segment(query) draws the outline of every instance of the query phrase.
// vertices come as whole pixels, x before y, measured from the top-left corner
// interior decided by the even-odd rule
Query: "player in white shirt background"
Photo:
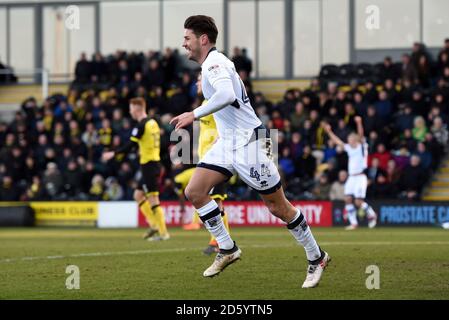
[[[368,166],[368,145],[365,139],[362,121],[362,119],[359,115],[354,118],[357,128],[357,133],[351,133],[348,137],[348,144],[344,143],[341,139],[334,134],[329,124],[324,124],[324,128],[330,138],[338,145],[342,146],[348,155],[348,177],[344,187],[345,199],[345,213],[347,216],[350,224],[346,228],[346,230],[355,230],[358,226],[357,209],[362,209],[367,216],[369,228],[374,228],[377,223],[377,215],[369,204],[365,200],[368,181],[365,171]]]
[[[203,95],[209,102],[191,112],[187,112],[173,118],[171,123],[175,125],[175,131],[188,126],[195,120],[212,113],[216,122],[219,137],[216,142],[200,161],[185,191],[186,197],[192,202],[209,232],[215,236],[220,250],[211,266],[202,273],[206,277],[211,277],[220,273],[227,266],[240,258],[241,251],[224,227],[217,204],[209,195],[209,191],[215,186],[227,180],[235,173],[246,183],[260,194],[271,213],[285,222],[289,231],[300,245],[304,247],[309,265],[307,269],[307,275],[302,287],[309,288],[317,286],[324,270],[330,260],[329,255],[319,247],[301,211],[293,206],[285,197],[281,184],[279,173],[272,159],[269,132],[257,117],[248,99],[244,86],[231,61],[224,55],[216,50],[215,45],[218,31],[213,18],[202,15],[188,17],[184,24],[184,39],[183,46],[186,50],[189,59],[195,61],[201,65]]]

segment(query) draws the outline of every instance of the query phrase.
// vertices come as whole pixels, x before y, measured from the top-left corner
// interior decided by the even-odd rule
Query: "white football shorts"
[[[258,192],[262,194],[271,194],[280,188],[281,184],[279,172],[273,160],[272,151],[272,143],[268,133],[267,129],[255,128],[255,132],[247,144],[233,148],[231,143],[228,142],[232,139],[223,139],[219,138],[203,157],[196,167],[201,167],[217,171],[225,175],[229,178],[233,176],[236,172],[241,180]]]

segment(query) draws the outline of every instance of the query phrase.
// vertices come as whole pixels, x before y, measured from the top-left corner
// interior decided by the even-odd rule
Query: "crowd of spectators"
[[[168,49],[163,53],[153,52],[137,54],[118,51],[107,59],[97,52],[90,60],[83,54],[76,66],[76,77],[67,94],[54,95],[39,105],[34,98],[26,99],[11,123],[0,123],[0,200],[129,200],[140,176],[137,154],[132,153],[105,163],[100,158],[104,150],[116,148],[128,140],[134,124],[128,113],[128,100],[139,95],[147,100],[149,115],[158,121],[161,129],[161,199],[177,199],[173,179],[183,166],[170,160],[174,142],[169,140],[173,128],[169,123],[172,116],[190,110],[199,103],[195,85],[198,70],[186,69],[178,52]],[[414,46],[411,54],[404,54],[400,69],[391,70],[392,58],[385,58],[382,80],[352,81],[349,86],[323,82],[313,78],[308,89],[287,89],[282,100],[275,103],[268,101],[261,92],[253,92],[250,77],[253,66],[244,49],[234,49],[232,59],[244,83],[255,111],[267,128],[279,130],[276,141],[278,145],[278,163],[287,195],[290,199],[342,199],[344,183],[347,177],[347,157],[343,149],[335,145],[328,139],[320,125],[322,120],[329,122],[337,136],[344,140],[355,127],[354,116],[361,115],[369,148],[369,167],[366,172],[369,179],[368,198],[400,198],[419,199],[423,187],[447,151],[449,114],[449,40],[435,59],[421,43]],[[231,199],[254,199],[258,195],[237,178],[231,180],[228,192]]]

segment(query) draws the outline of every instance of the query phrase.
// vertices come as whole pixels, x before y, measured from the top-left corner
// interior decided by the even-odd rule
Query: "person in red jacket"
[[[379,168],[380,168],[385,171],[387,170],[389,160],[391,160],[392,156],[390,152],[388,151],[383,143],[379,143],[376,149],[376,152],[369,156],[369,166],[371,166],[371,163],[374,158],[377,158],[379,161]]]

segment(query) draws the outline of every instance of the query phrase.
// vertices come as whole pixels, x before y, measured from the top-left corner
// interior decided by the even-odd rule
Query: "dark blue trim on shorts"
[[[274,186],[268,189],[263,190],[259,190],[252,187],[254,190],[261,194],[266,195],[271,194],[275,192],[279,189],[280,189],[282,185],[281,180],[279,180],[279,182]]]
[[[233,173],[227,169],[219,166],[202,162],[201,162],[197,164],[197,167],[205,168],[211,170],[221,173],[226,176],[228,180],[233,176]]]

